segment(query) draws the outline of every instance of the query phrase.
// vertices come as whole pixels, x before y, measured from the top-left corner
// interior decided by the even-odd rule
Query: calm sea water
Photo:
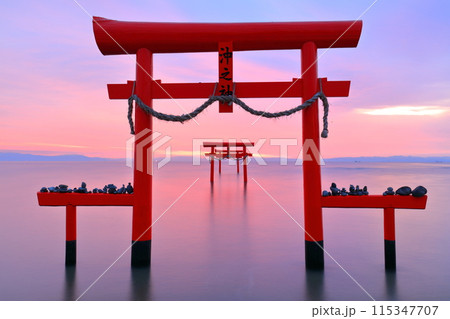
[[[189,163],[172,162],[154,173],[154,221],[168,210],[154,225],[153,232],[151,269],[131,268],[129,250],[119,259],[131,242],[131,207],[78,207],[78,263],[76,267],[64,267],[65,229],[64,207],[38,207],[36,193],[41,187],[64,183],[74,187],[85,181],[90,189],[109,183],[125,184],[132,179],[132,170],[120,162],[0,162],[1,190],[0,197],[0,300],[74,300],[84,293],[81,300],[372,300],[357,284],[356,280],[375,300],[450,300],[450,213],[449,206],[450,164],[368,164],[364,163],[328,164],[322,169],[323,189],[333,181],[342,187],[351,184],[367,185],[371,194],[380,194],[388,187],[425,185],[429,190],[427,210],[397,210],[397,273],[386,273],[384,269],[382,210],[346,209],[324,209],[325,249],[340,265],[327,256],[325,270],[321,272],[306,271],[304,265],[304,235],[302,229],[257,185],[256,180],[298,223],[303,224],[302,183],[301,167],[292,165],[249,166],[249,181],[246,188],[233,166],[224,165],[222,173],[211,188],[207,163],[194,167]],[[173,203],[198,177],[199,179],[183,197]],[[354,279],[350,278],[341,268],[345,269]],[[90,285],[98,279],[96,283],[86,292]]]

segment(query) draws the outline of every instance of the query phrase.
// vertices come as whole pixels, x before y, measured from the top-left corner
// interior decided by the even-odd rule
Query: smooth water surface
[[[261,166],[249,165],[249,181],[246,188],[235,166],[224,165],[220,177],[217,173],[214,185],[210,185],[208,163],[193,167],[189,162],[172,162],[154,173],[153,221],[159,218],[153,228],[151,268],[131,268],[129,246],[131,242],[131,207],[78,207],[78,262],[76,267],[64,267],[65,229],[65,207],[38,207],[36,192],[42,187],[64,183],[74,187],[85,181],[90,189],[110,183],[125,184],[132,179],[132,171],[121,162],[0,162],[0,174],[3,187],[0,196],[0,300],[76,300],[83,294],[80,300],[371,300],[370,294],[375,300],[450,300],[450,237],[449,164],[413,164],[335,163],[325,165],[322,170],[323,190],[333,181],[342,187],[351,184],[367,185],[371,194],[381,194],[387,186],[423,185],[429,189],[427,210],[397,210],[396,219],[397,241],[397,273],[384,272],[382,209],[324,209],[325,249],[333,258],[326,255],[324,272],[305,271],[304,262],[304,232],[292,219],[303,225],[302,179],[301,166],[281,166],[277,163]],[[99,280],[86,292],[87,288],[100,276]],[[183,197],[178,197],[193,184]]]

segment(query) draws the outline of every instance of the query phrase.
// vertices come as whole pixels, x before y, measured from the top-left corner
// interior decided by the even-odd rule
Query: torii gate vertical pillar
[[[307,156],[308,149],[303,147],[303,178],[304,200],[305,247],[305,259],[306,267],[310,269],[324,269],[323,236],[323,228],[321,198],[321,171],[319,159],[312,154],[310,155],[311,159],[307,160]],[[301,49],[301,63],[303,86],[303,102],[311,98],[318,90],[317,84],[318,80],[317,61],[317,45],[313,42],[305,42]],[[316,102],[302,112],[302,145],[305,145],[305,140],[311,140],[320,152],[318,108],[318,103]]]
[[[151,259],[151,234],[152,212],[152,177],[151,173],[152,157],[152,153],[144,150],[135,146],[134,161],[134,189],[135,199],[133,207],[132,236],[132,266],[146,266],[150,265]],[[152,72],[153,68],[152,57],[152,53],[147,49],[140,48],[136,54],[136,93],[146,105],[152,107]],[[143,130],[152,130],[152,117],[144,112],[141,108],[135,106],[135,132],[138,137]],[[137,165],[137,161],[142,161],[143,166]],[[146,148],[151,147],[149,143]],[[135,144],[138,144],[136,139]]]

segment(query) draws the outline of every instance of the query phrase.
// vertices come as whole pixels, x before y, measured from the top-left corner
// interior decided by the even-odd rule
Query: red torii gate
[[[243,160],[243,179],[245,184],[247,181],[247,157],[251,157],[253,155],[247,151],[247,147],[253,147],[255,143],[251,142],[204,142],[203,147],[211,148],[209,152],[204,155],[209,157],[210,165],[210,182],[212,183],[214,180],[214,162],[217,157],[219,164],[219,175],[221,172],[222,160],[231,158],[236,160],[237,173],[239,173],[239,160]]]
[[[318,92],[319,82],[317,75],[317,48],[357,47],[363,21],[316,22],[236,23],[171,23],[125,22],[93,17],[93,25],[96,42],[103,55],[126,54],[136,54],[136,81],[129,81],[125,84],[108,84],[109,99],[128,99],[133,93],[151,108],[153,99],[184,98],[207,98],[218,93],[222,95],[233,95],[237,91],[240,98],[301,97],[304,102]],[[135,150],[134,181],[134,195],[82,194],[58,194],[38,193],[39,204],[47,206],[66,206],[66,264],[75,263],[76,217],[76,206],[133,206],[132,241],[132,266],[150,265],[151,255],[152,194],[152,176],[147,173],[152,162],[152,152],[142,152],[143,158],[138,158]],[[395,241],[394,208],[425,208],[427,197],[419,198],[397,196],[393,197],[373,196],[321,197],[321,170],[318,161],[304,161],[303,168],[305,231],[305,259],[307,268],[322,269],[324,264],[322,207],[342,207],[383,208],[385,224],[385,256],[386,268],[395,268]],[[302,78],[286,82],[233,82],[232,71],[232,51],[257,50],[278,50],[282,49],[301,49]],[[218,83],[164,83],[153,79],[153,53],[179,53],[183,52],[219,52],[219,78]],[[302,111],[302,142],[312,140],[320,151],[318,107],[317,102]],[[136,106],[135,119],[136,144],[150,136],[152,128],[152,117]],[[324,78],[320,80],[323,93],[328,97],[343,97],[349,95],[350,81],[328,81]],[[219,103],[219,112],[232,112],[232,104]],[[137,160],[144,165],[136,165]]]
[[[318,22],[231,23],[176,23],[124,22],[94,17],[93,25],[96,42],[103,55],[128,54],[136,54],[136,73],[135,94],[139,96],[144,103],[151,107],[153,99],[184,98],[207,98],[216,92],[216,83],[164,83],[153,80],[152,59],[154,53],[219,52],[219,92],[223,95],[231,95],[238,91],[239,98],[300,97],[305,101],[312,97],[319,89],[317,70],[317,48],[357,47],[362,27],[362,21]],[[281,50],[284,49],[301,49],[301,60],[302,78],[287,82],[258,82],[236,83],[232,81],[232,52],[250,50]],[[321,173],[319,164],[315,161],[305,161],[303,166],[304,182],[305,233],[306,264],[307,268],[323,268],[323,237],[321,191]],[[152,176],[145,173],[146,169],[139,171],[134,167],[135,200],[133,208],[132,265],[150,264],[152,200]],[[319,150],[319,132],[318,105],[315,103],[303,111],[303,131],[302,140],[312,139]],[[322,90],[327,97],[344,97],[349,95],[350,81],[328,81],[324,78],[322,82]],[[125,84],[108,84],[108,91],[110,99],[128,99],[133,91],[133,80]],[[135,114],[136,134],[146,129],[152,130],[152,117],[136,106]],[[218,112],[232,112],[232,107],[226,104],[221,104]],[[151,163],[151,158],[144,159],[143,163]]]

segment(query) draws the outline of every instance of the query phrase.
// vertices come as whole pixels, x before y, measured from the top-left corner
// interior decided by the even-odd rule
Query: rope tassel
[[[322,102],[324,110],[323,121],[323,129],[321,133],[322,138],[328,138],[328,117],[329,105],[326,97],[321,90],[314,95],[314,96],[298,106],[288,110],[272,113],[256,110],[250,107],[237,97],[229,95],[225,96],[212,96],[200,106],[193,111],[187,114],[178,115],[174,115],[158,112],[146,105],[138,96],[133,93],[128,100],[128,118],[131,134],[135,134],[132,116],[133,108],[133,100],[145,112],[161,120],[183,123],[194,118],[212,104],[217,101],[224,103],[234,103],[239,106],[244,110],[254,115],[269,118],[277,118],[285,116],[289,116],[310,106],[320,98]]]

